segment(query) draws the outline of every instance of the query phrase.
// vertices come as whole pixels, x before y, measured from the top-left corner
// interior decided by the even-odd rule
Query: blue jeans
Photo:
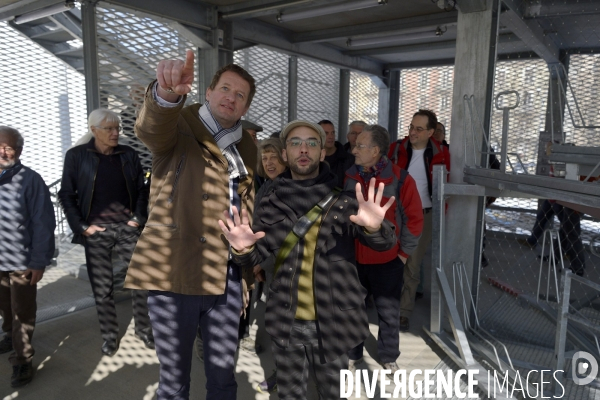
[[[242,300],[241,275],[238,266],[230,265],[228,269],[226,291],[221,295],[185,295],[171,292],[157,291],[148,291],[148,305],[154,336],[157,355],[160,363],[160,373],[157,399],[189,399],[191,365],[194,339],[199,328],[203,339],[207,400],[236,400],[237,388],[234,372]]]

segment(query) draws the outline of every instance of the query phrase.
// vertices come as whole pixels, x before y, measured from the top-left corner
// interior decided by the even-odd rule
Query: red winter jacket
[[[423,227],[423,215],[420,197],[414,180],[408,173],[390,162],[386,166],[376,178],[375,187],[378,187],[379,183],[383,182],[385,186],[382,201],[384,205],[390,197],[395,196],[394,204],[386,212],[385,219],[394,224],[398,241],[392,249],[382,252],[376,251],[356,241],[356,262],[363,264],[382,264],[390,261],[399,255],[408,258],[417,246]],[[359,175],[357,166],[353,165],[346,173],[344,191],[355,191],[356,182],[360,183],[366,200],[369,182],[365,182],[363,178]]]

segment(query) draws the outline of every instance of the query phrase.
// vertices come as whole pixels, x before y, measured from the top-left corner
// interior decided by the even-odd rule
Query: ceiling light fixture
[[[29,12],[16,17],[13,20],[15,24],[21,24],[36,20],[53,15],[60,13],[65,12],[73,8],[75,4],[73,1],[65,1],[67,2],[57,4],[44,8]]]
[[[394,35],[360,39],[355,39],[349,38],[346,43],[348,47],[354,47],[374,45],[398,42],[415,40],[442,36],[447,31],[447,27],[442,28],[438,26],[435,31],[430,30],[421,32],[414,32]]]
[[[360,0],[356,1],[345,1],[345,2],[323,7],[303,11],[299,11],[287,13],[279,13],[277,16],[277,21],[281,23],[320,16],[349,11],[383,5],[387,4],[388,0]]]

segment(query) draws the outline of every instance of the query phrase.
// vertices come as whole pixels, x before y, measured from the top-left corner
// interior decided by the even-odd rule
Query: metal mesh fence
[[[369,76],[360,73],[350,72],[349,103],[349,122],[357,120],[361,120],[369,124],[376,124],[378,121],[378,114],[379,88],[373,82]],[[344,127],[339,128],[344,130]]]
[[[84,79],[82,75],[35,43],[23,36],[5,23],[0,23],[0,68],[3,72],[0,76],[0,107],[2,111],[0,124],[14,127],[24,136],[25,145],[21,158],[22,162],[42,175],[48,186],[59,179],[62,174],[63,155],[79,136],[86,132],[86,105]]]
[[[140,154],[144,167],[149,169],[151,165],[151,156],[143,144],[135,136],[133,129],[136,116],[142,104],[145,87],[155,78],[155,70],[159,61],[165,59],[184,59],[186,50],[196,48],[193,44],[184,38],[167,23],[141,13],[106,4],[100,3],[96,9],[98,39],[99,83],[101,98],[101,106],[120,114],[123,128],[122,143],[135,148]],[[196,85],[186,99],[188,104],[198,101],[198,91]],[[197,72],[194,82],[198,82]]]
[[[62,174],[63,157],[66,152],[87,129],[85,84],[83,75],[5,23],[0,23],[0,79],[0,125],[10,126],[18,130],[25,138],[25,145],[20,158],[23,164],[31,168],[40,174],[50,188],[57,224],[56,236],[63,239],[69,230],[61,208],[58,203],[57,192],[60,187],[59,180]],[[73,41],[72,46],[81,46],[81,42]]]
[[[327,119],[333,122],[337,132],[346,127],[338,127],[339,103],[339,69],[312,61],[304,59],[298,59],[298,118],[314,122],[319,122],[320,120]]]
[[[478,289],[477,313],[482,330],[490,334],[497,351],[505,345],[508,353],[503,359],[512,361],[522,374],[535,370],[556,368],[555,349],[560,301],[565,295],[559,290],[565,269],[582,275],[591,282],[600,282],[600,275],[595,268],[598,264],[597,242],[600,237],[600,221],[577,210],[583,210],[576,204],[562,204],[542,196],[529,198],[500,197],[486,207],[480,279]],[[560,55],[566,69],[554,66],[549,68],[547,62],[523,51],[523,42],[502,43],[503,60],[496,63],[490,142],[493,151],[501,152],[504,133],[506,137],[507,160],[504,166],[507,174],[555,176],[557,189],[564,183],[566,163],[557,163],[552,157],[557,145],[567,143],[588,148],[600,147],[600,135],[597,127],[600,109],[596,101],[597,90],[594,86],[600,78],[600,59],[594,54]],[[565,339],[567,355],[580,350],[599,356],[598,338],[590,327],[598,327],[599,292],[577,281],[572,281],[570,313],[590,324],[569,322]],[[584,395],[568,378],[564,398],[574,399],[593,398],[598,395],[588,387]],[[589,36],[589,26],[572,26],[571,38],[551,38],[565,47],[571,46],[576,37]],[[553,25],[569,23],[567,18],[558,16],[540,23],[550,33]],[[547,5],[564,6],[565,1],[553,1]],[[504,118],[508,116],[508,126],[504,126]],[[566,364],[560,368],[568,369]]]
[[[255,78],[257,91],[252,103],[244,119],[251,121],[263,127],[263,132],[258,132],[258,139],[267,138],[276,131],[280,131],[288,121],[288,64],[289,56],[267,49],[259,47],[253,47],[234,52],[234,62],[248,71]]]
[[[436,113],[439,122],[445,126],[446,132],[446,141],[450,142],[451,115],[452,103],[453,79],[454,66],[443,66],[441,67],[415,68],[402,70],[400,76],[400,88],[398,134],[398,139],[408,135],[408,127],[410,124],[414,113],[420,109],[429,109]]]
[[[521,59],[498,62],[496,66],[495,80],[493,96],[494,102],[492,110],[492,122],[490,138],[490,145],[494,151],[500,152],[501,148],[503,127],[503,114],[508,112],[507,161],[506,171],[514,173],[528,173],[535,174],[537,162],[540,133],[544,129],[548,91],[548,69],[546,64],[543,60],[535,59]]]
[[[572,54],[569,59],[568,87],[566,91],[567,99],[564,116],[565,143],[572,143],[577,146],[600,146],[600,108],[597,103],[600,93],[600,54]]]

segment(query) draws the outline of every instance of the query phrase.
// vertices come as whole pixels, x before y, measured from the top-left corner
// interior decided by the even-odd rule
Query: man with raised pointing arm
[[[339,370],[348,368],[347,352],[365,339],[370,332],[364,300],[366,294],[358,279],[355,263],[355,239],[379,252],[392,248],[396,242],[393,225],[383,219],[394,200],[394,196],[384,205],[380,207],[384,184],[379,185],[376,196],[374,180],[370,185],[366,201],[358,183],[353,193],[334,190],[339,179],[324,161],[326,134],[321,126],[307,121],[296,120],[288,124],[280,135],[285,147],[281,155],[291,168],[274,180],[272,187],[257,206],[251,229],[247,211],[233,209],[233,221],[228,210],[224,212],[226,224],[219,220],[220,227],[233,250],[233,262],[248,267],[260,264],[271,253],[276,255],[273,280],[269,288],[265,321],[266,329],[272,339],[272,348],[277,366],[277,381],[279,400],[306,400],[308,372],[313,370],[320,399],[339,398]]]
[[[156,399],[189,399],[191,360],[194,339],[199,328],[203,337],[206,381],[206,399],[227,400],[236,398],[237,386],[234,374],[234,360],[238,339],[238,330],[242,301],[241,268],[230,261],[229,248],[218,227],[217,219],[224,207],[239,209],[251,214],[253,207],[253,185],[254,169],[257,164],[257,150],[251,136],[242,129],[240,118],[247,112],[255,92],[255,80],[241,67],[232,64],[218,70],[205,94],[206,103],[184,107],[185,97],[191,90],[194,73],[194,52],[188,51],[185,60],[162,60],[157,67],[157,79],[148,86],[143,107],[136,121],[135,132],[153,154],[149,218],[132,258],[125,287],[149,290],[148,305],[160,367],[160,378]]]

